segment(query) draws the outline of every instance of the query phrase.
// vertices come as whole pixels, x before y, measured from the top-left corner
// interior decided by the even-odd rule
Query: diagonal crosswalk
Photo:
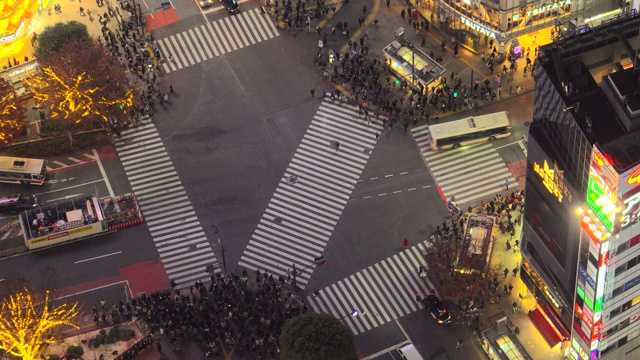
[[[256,8],[206,24],[170,36],[156,41],[165,59],[174,59],[163,62],[163,68],[166,73],[172,72],[233,51],[279,36],[278,30],[269,17],[264,15]]]
[[[446,199],[455,198],[457,205],[464,205],[488,198],[492,198],[497,193],[506,190],[506,180],[509,180],[509,189],[515,189],[520,186],[493,145],[489,143],[467,146],[452,150],[432,151],[430,146],[431,140],[427,125],[411,129],[411,132],[430,171]]]
[[[210,276],[206,268],[217,263],[213,250],[207,239],[193,207],[167,152],[154,124],[149,120],[144,120],[142,125],[122,132],[120,138],[114,138],[115,146],[129,181],[137,199],[169,279],[175,281],[179,287],[189,286],[198,280],[207,280]]]
[[[308,296],[307,300],[315,312],[329,313],[345,322],[352,332],[356,335],[372,329],[423,308],[422,304],[416,300],[416,294],[423,296],[427,295],[433,286],[427,278],[428,286],[418,274],[420,266],[426,267],[426,262],[423,255],[427,250],[425,241],[386,259],[318,291],[315,295]],[[345,315],[358,311],[361,315],[354,317]]]
[[[373,122],[369,127],[358,113],[357,107],[330,100],[324,100],[311,123],[259,223],[240,261],[239,265],[249,269],[267,271],[275,275],[285,276],[295,263],[298,271],[297,284],[304,289],[313,270],[314,259],[322,253],[363,170],[376,143],[376,132],[383,130],[380,122]],[[340,144],[337,148],[336,141]]]

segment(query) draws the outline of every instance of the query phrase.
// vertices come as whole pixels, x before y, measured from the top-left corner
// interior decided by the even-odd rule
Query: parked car
[[[201,8],[207,8],[213,5],[214,4],[214,0],[198,0],[198,3]]]
[[[0,213],[8,214],[12,214],[19,213],[25,210],[31,209],[37,206],[37,201],[35,195],[24,195],[18,194],[16,195],[7,195],[0,197]]]
[[[450,323],[451,316],[437,296],[433,292],[425,298],[424,301],[425,304],[433,318],[437,320],[441,324],[446,323]]]
[[[219,0],[220,4],[227,9],[230,14],[236,14],[240,12],[239,5],[237,1],[238,0]]]

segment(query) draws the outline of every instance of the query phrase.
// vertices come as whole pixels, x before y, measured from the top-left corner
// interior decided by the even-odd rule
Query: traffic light
[[[124,109],[124,105],[122,104],[120,104],[119,107],[121,110]]]
[[[398,79],[396,79],[395,82],[396,85],[399,85],[400,84],[400,80]]]
[[[453,97],[456,98],[458,97],[458,93],[456,90],[453,94]]]
[[[314,261],[316,265],[321,265],[326,264],[326,261],[324,256],[320,256],[316,258],[315,257]]]

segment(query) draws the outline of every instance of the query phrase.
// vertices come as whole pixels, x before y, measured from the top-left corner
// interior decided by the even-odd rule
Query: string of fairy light
[[[38,354],[43,346],[56,343],[54,328],[62,326],[70,326],[76,329],[80,329],[73,321],[78,315],[78,303],[68,304],[64,303],[54,307],[50,302],[50,291],[46,292],[44,301],[36,303],[28,290],[24,288],[24,291],[10,296],[2,301],[0,308],[0,350],[24,360],[34,360],[38,358]]]
[[[98,117],[105,121],[110,120],[107,110],[114,106],[119,106],[125,114],[127,109],[132,108],[134,101],[134,93],[132,89],[128,90],[122,98],[108,99],[103,96],[95,97],[100,88],[96,86],[90,86],[93,82],[91,76],[85,72],[75,76],[65,77],[61,76],[51,67],[44,67],[41,74],[35,75],[25,79],[25,83],[32,89],[34,97],[39,104],[49,104],[51,112],[50,116],[54,119],[60,117],[66,120],[76,118],[74,123],[79,123],[85,119]]]

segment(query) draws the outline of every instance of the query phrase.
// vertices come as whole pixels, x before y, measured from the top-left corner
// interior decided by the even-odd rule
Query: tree
[[[72,41],[64,45],[59,52],[53,53],[40,60],[43,71],[24,80],[27,85],[31,87],[36,100],[41,107],[50,109],[50,119],[67,125],[80,123],[91,124],[96,120],[106,121],[110,118],[117,120],[123,120],[129,117],[134,107],[138,106],[139,98],[122,69],[122,65],[117,57],[110,53],[101,45],[92,39]]]
[[[280,342],[282,347],[281,354],[281,360],[354,360],[358,359],[353,336],[348,329],[336,318],[328,314],[306,313],[286,321],[281,333]]]
[[[489,267],[486,263],[486,253],[475,255],[463,256],[469,252],[461,250],[470,244],[456,238],[451,234],[447,234],[436,240],[433,246],[434,251],[430,251],[425,255],[426,261],[429,266],[428,275],[436,287],[441,297],[454,304],[464,311],[472,303],[480,309],[493,289],[493,280],[498,273],[495,268]]]
[[[37,38],[38,42],[35,51],[37,58],[45,58],[61,51],[65,45],[78,41],[84,41],[91,40],[86,25],[77,21],[70,21],[66,23],[59,22],[52,26],[47,26]]]
[[[5,145],[18,135],[22,134],[25,130],[27,125],[25,113],[25,107],[17,95],[12,85],[3,78],[0,78],[0,145]]]
[[[80,328],[72,321],[78,316],[78,303],[54,305],[47,290],[43,301],[35,301],[26,287],[23,291],[3,299],[0,308],[0,350],[4,350],[8,354],[18,357],[24,360],[35,360],[42,346],[55,343],[56,339],[54,330],[63,326],[70,326],[76,329]]]

